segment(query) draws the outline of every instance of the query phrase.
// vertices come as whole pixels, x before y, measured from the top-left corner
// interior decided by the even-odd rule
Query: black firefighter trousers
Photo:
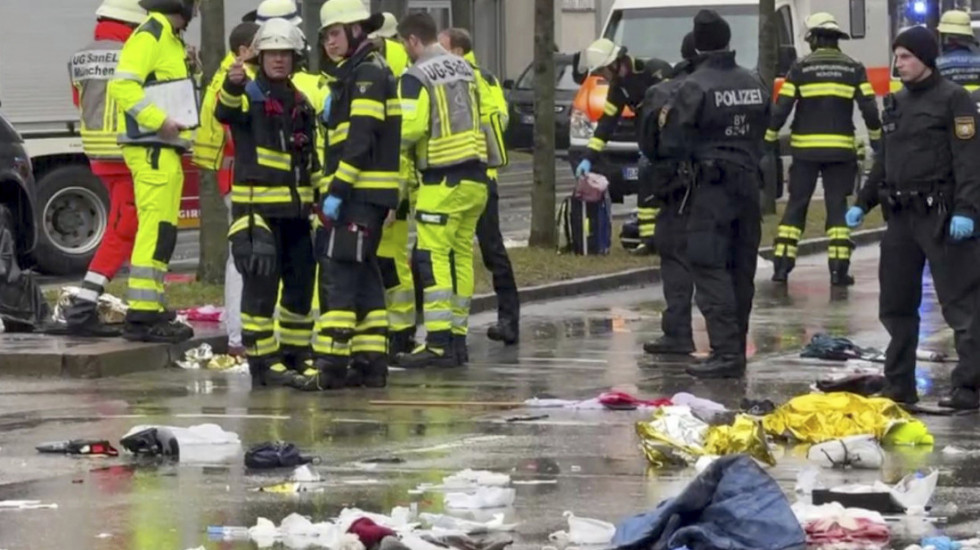
[[[322,364],[333,367],[346,367],[352,361],[356,363],[386,365],[388,324],[385,291],[377,254],[387,209],[376,205],[358,201],[344,202],[339,220],[328,227],[318,227],[316,238],[316,256],[320,266],[319,293],[321,314],[318,334],[314,335],[313,346],[314,356]],[[354,236],[346,228],[356,229]]]
[[[306,218],[265,218],[275,243],[276,250],[275,269],[266,276],[248,272],[242,273],[243,285],[241,300],[241,312],[243,323],[243,340],[253,372],[261,372],[281,362],[292,369],[302,370],[304,360],[310,357],[310,337],[314,324],[310,312],[315,280],[315,265],[310,221]],[[280,338],[276,339],[274,314],[278,302],[279,306]],[[280,281],[282,289],[280,302]]]
[[[520,307],[518,291],[513,271],[500,229],[498,183],[492,178],[488,190],[488,199],[485,210],[478,223],[476,233],[484,265],[491,274],[498,305],[498,323],[512,327],[516,333],[519,329]]]
[[[754,282],[761,235],[761,213],[759,199],[759,174],[733,164],[719,163],[712,168],[713,177],[701,178],[692,195],[688,224],[687,254],[694,280],[696,302],[705,319],[713,356],[744,358],[749,321],[755,289]]]
[[[841,268],[845,271],[850,260],[850,252],[853,246],[850,237],[850,230],[844,221],[847,208],[847,197],[853,192],[858,171],[857,161],[823,162],[794,158],[790,168],[789,197],[785,211],[777,231],[774,247],[774,254],[777,263],[785,261],[787,270],[793,268],[797,255],[797,248],[806,224],[807,212],[819,176],[823,175],[824,199],[826,210],[826,231],[829,238],[828,258],[832,269]]]
[[[948,218],[935,209],[925,212],[906,209],[890,213],[885,234],[880,245],[881,255],[879,267],[879,318],[891,337],[886,353],[885,374],[889,387],[903,395],[915,395],[915,369],[920,323],[919,309],[921,303],[924,265],[928,262],[943,317],[953,330],[959,363],[952,373],[952,387],[980,388],[980,358],[976,347],[980,341],[980,240],[974,239],[956,242],[948,238]]]
[[[657,216],[653,243],[660,257],[662,287],[666,308],[662,316],[662,330],[665,336],[680,343],[689,343],[693,346],[693,339],[691,319],[694,284],[691,269],[686,255],[687,243],[688,206],[684,203],[684,189],[663,201]]]

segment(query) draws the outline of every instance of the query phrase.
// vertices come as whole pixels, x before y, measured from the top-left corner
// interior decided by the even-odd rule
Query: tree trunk
[[[198,281],[214,284],[223,284],[228,250],[227,239],[227,210],[224,205],[218,189],[216,172],[202,169],[199,190],[199,205],[200,219]],[[208,0],[201,3],[201,55],[205,73],[205,83],[210,82],[225,54],[224,0]]]
[[[314,74],[319,74],[320,69],[320,59],[323,54],[323,50],[319,40],[320,19],[319,12],[325,0],[303,0],[302,6],[303,30],[310,46],[308,70]]]
[[[776,75],[778,53],[777,48],[777,38],[775,4],[775,0],[760,0],[759,7],[759,46],[757,64],[759,74],[765,84],[772,90]],[[775,180],[771,180],[764,186],[761,195],[761,208],[763,214],[774,214],[776,210],[776,193]]]
[[[555,214],[555,81],[554,49],[555,37],[555,0],[535,0],[534,63],[534,108],[535,116],[531,230],[529,245],[543,248],[556,248],[557,236],[554,220]]]

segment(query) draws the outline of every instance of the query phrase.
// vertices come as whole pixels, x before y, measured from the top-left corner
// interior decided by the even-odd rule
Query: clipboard
[[[165,112],[169,118],[189,129],[197,129],[200,125],[200,113],[194,81],[188,77],[184,79],[147,83],[144,87],[146,100]],[[157,131],[139,125],[138,131],[140,135],[152,135]]]

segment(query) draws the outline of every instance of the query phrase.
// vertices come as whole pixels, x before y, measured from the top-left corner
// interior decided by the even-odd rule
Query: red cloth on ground
[[[848,542],[862,542],[887,544],[890,539],[890,532],[888,526],[862,518],[857,518],[842,524],[835,520],[830,518],[808,522],[804,527],[807,537],[807,543],[815,545]]]
[[[348,532],[357,535],[366,548],[370,549],[386,537],[397,534],[389,528],[378,525],[369,518],[361,518],[354,522],[348,530]]]
[[[619,410],[626,409],[635,409],[641,406],[650,407],[656,407],[669,406],[672,404],[670,400],[665,398],[650,400],[643,400],[623,392],[606,392],[599,395],[599,402],[605,407],[609,409]]]

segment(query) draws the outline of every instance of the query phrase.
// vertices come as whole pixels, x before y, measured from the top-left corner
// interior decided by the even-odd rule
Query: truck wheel
[[[109,199],[108,192],[101,180],[85,166],[75,165],[53,169],[40,179],[37,204],[38,242],[35,251],[35,258],[41,271],[56,275],[77,275],[85,272],[105,233],[109,209]]]

